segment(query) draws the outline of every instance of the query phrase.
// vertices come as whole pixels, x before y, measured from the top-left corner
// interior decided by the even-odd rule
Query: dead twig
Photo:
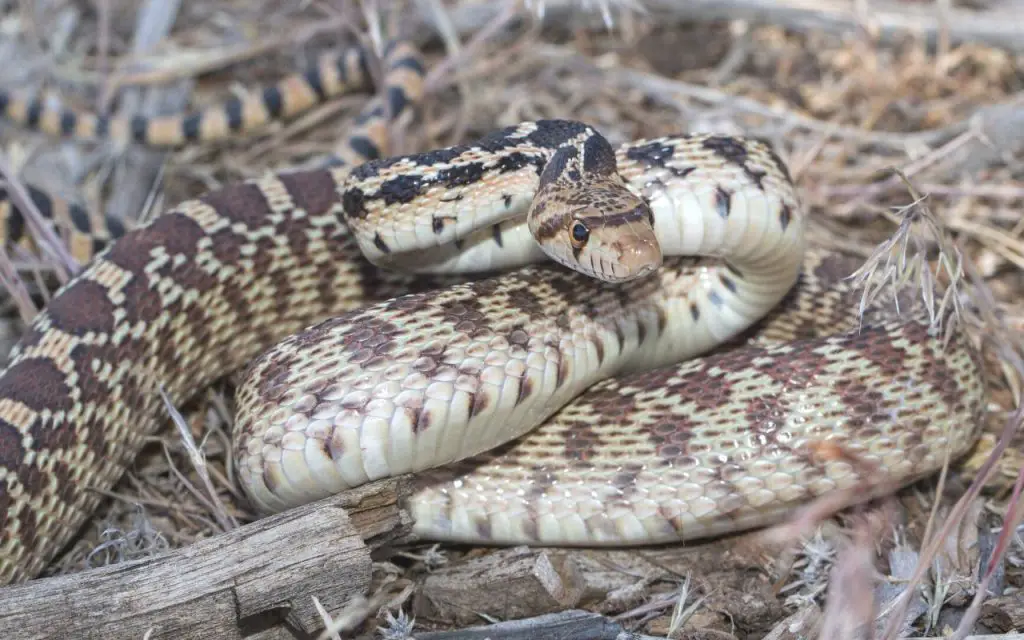
[[[909,146],[928,145],[958,135],[969,126],[966,121],[936,130],[909,133],[893,132],[877,132],[825,122],[792,111],[769,107],[755,100],[709,87],[696,85],[637,70],[621,68],[603,68],[587,57],[558,46],[548,45],[539,47],[534,53],[544,56],[554,63],[572,66],[577,73],[583,71],[600,75],[603,83],[614,82],[642,90],[653,99],[684,112],[696,109],[686,99],[735,112],[765,118],[773,123],[772,129],[803,130],[831,138],[847,138],[860,143],[882,146],[901,151]],[[758,133],[758,127],[751,127],[751,133]]]
[[[72,274],[77,273],[79,266],[56,233],[51,223],[49,223],[36,206],[24,185],[16,177],[6,157],[0,152],[0,176],[6,181],[8,196],[27,222],[33,238],[47,263],[53,267],[56,276],[61,284],[67,283]]]
[[[667,0],[643,0],[644,17],[649,21],[664,25],[693,21],[707,22],[727,20],[740,20],[752,24],[772,24],[803,31],[813,30],[839,34],[864,33],[881,43],[888,43],[900,38],[917,37],[936,47],[941,36],[950,44],[970,42],[982,43],[1016,52],[1024,52],[1024,28],[1014,7],[976,11],[952,8],[939,13],[928,4],[919,5],[892,1],[875,1],[870,3],[870,13],[859,10],[858,4],[836,0]],[[577,0],[545,0],[542,18],[550,22],[564,23],[571,20],[582,26],[598,27],[605,18],[582,11]],[[462,33],[474,31],[493,17],[496,10],[488,3],[466,4],[452,15],[453,23]],[[418,19],[425,23],[428,19],[421,13]]]

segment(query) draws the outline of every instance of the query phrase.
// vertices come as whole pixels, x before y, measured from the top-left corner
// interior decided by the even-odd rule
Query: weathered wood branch
[[[353,596],[366,594],[370,588],[372,548],[408,534],[411,518],[399,506],[409,490],[408,478],[396,478],[375,483],[285,513],[272,516],[161,556],[0,588],[0,638],[15,640],[34,638],[172,639],[229,639],[287,635],[267,632],[286,625],[308,635],[323,627],[312,598],[316,596],[327,611],[338,610]]]
[[[1024,628],[1024,598],[1019,594],[1013,594],[990,598],[982,605],[981,620],[987,627],[995,631],[1004,633]]]
[[[556,612],[577,606],[584,591],[585,583],[572,555],[560,554],[554,556],[545,550],[517,547],[501,550],[436,570],[427,576],[416,596],[415,614],[435,620],[444,620],[457,626],[477,623],[486,618],[511,619]]]

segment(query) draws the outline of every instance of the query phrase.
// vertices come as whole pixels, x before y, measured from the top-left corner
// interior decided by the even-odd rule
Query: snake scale
[[[904,484],[933,471],[972,443],[984,408],[981,363],[964,335],[944,344],[925,315],[876,304],[859,318],[856,292],[842,279],[855,265],[837,254],[806,249],[806,220],[787,170],[768,145],[758,140],[702,134],[671,136],[613,146],[585,123],[545,120],[505,127],[466,145],[387,158],[387,126],[422,95],[422,66],[414,50],[400,46],[385,53],[386,92],[368,105],[347,145],[363,162],[345,159],[328,169],[275,174],[227,186],[178,205],[100,250],[32,322],[0,376],[0,579],[5,583],[34,578],[72,537],[139,450],[145,437],[166,421],[159,390],[179,404],[227,373],[247,367],[238,391],[234,443],[240,483],[260,511],[274,512],[389,474],[418,471],[418,485],[408,505],[424,538],[486,543],[641,544],[687,539],[767,524],[816,495],[869,480]],[[170,140],[202,138],[202,133],[245,128],[234,115],[274,113],[244,100],[179,134],[132,123],[131,132],[160,130]],[[124,132],[124,126],[43,115],[5,101],[5,111],[26,124],[70,134]],[[328,93],[323,77],[306,75],[307,83]],[[821,454],[831,444],[854,458]]]

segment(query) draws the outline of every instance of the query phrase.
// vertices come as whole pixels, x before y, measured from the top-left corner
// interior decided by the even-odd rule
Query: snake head
[[[649,274],[657,270],[662,264],[662,252],[654,230],[652,210],[645,201],[623,187],[605,190],[591,188],[581,198],[563,197],[535,203],[529,218],[531,230],[545,253],[556,262],[590,277],[612,283],[629,281]]]

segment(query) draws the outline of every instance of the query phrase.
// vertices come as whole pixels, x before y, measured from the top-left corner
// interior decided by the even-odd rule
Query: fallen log
[[[351,598],[370,591],[372,549],[408,534],[411,519],[399,506],[409,490],[407,477],[375,482],[342,494],[248,524],[239,528],[156,557],[28,582],[0,589],[0,638],[13,640],[45,638],[162,639],[228,639],[289,637],[286,627],[311,635],[324,626],[313,600],[315,596],[327,611],[338,610]]]

